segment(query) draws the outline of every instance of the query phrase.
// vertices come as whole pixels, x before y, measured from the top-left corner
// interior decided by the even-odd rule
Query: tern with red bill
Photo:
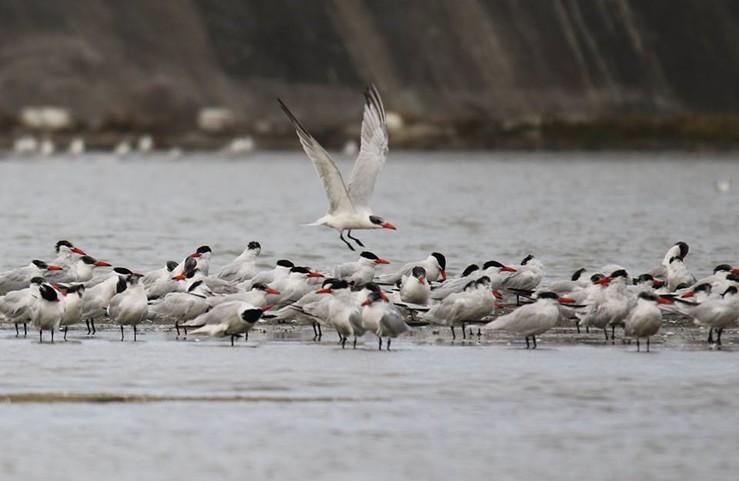
[[[662,312],[657,305],[668,305],[674,303],[671,299],[661,297],[649,292],[641,292],[638,296],[637,303],[631,310],[625,321],[625,336],[630,337],[635,337],[637,344],[637,351],[640,351],[640,338],[646,338],[647,344],[647,353],[650,349],[650,337],[654,336],[658,331],[662,321]]]
[[[93,276],[93,270],[98,267],[111,267],[109,263],[99,260],[87,255],[83,255],[70,265],[58,270],[48,270],[43,276],[49,283],[71,283],[86,282],[91,280]]]
[[[397,229],[393,225],[376,215],[372,214],[370,203],[377,178],[385,162],[388,151],[388,136],[384,106],[376,88],[372,85],[365,90],[365,106],[361,132],[361,144],[358,157],[355,162],[348,186],[346,184],[336,164],[329,154],[320,144],[304,127],[282,101],[278,99],[279,104],[294,126],[305,152],[312,161],[322,183],[329,202],[327,214],[310,225],[324,225],[340,232],[340,239],[352,250],[356,249],[344,238],[343,233],[347,230],[347,237],[363,247],[363,243],[351,235],[351,230],[362,229]]]
[[[63,269],[60,266],[48,264],[40,260],[34,260],[26,266],[13,269],[0,273],[0,295],[4,295],[9,292],[27,288],[34,277],[43,276],[50,271],[59,271]]]
[[[516,335],[525,337],[527,350],[530,346],[529,337],[533,343],[533,349],[537,348],[536,336],[542,334],[555,326],[561,315],[559,305],[575,302],[567,297],[561,297],[551,291],[542,291],[537,294],[537,300],[533,303],[524,305],[510,313],[499,317],[482,327],[482,329],[499,330],[504,330]]]
[[[375,275],[375,269],[377,265],[384,264],[390,264],[387,260],[380,258],[372,252],[367,251],[363,251],[357,261],[340,264],[334,267],[333,274],[335,278],[346,280],[350,284],[355,287],[360,287],[372,281]]]
[[[411,275],[412,269],[416,266],[420,266],[424,268],[426,272],[425,279],[430,282],[434,282],[440,279],[447,280],[446,267],[446,259],[444,255],[438,252],[432,252],[425,260],[416,262],[407,263],[399,269],[392,273],[383,275],[378,277],[377,282],[383,284],[394,284],[402,280],[404,276]]]

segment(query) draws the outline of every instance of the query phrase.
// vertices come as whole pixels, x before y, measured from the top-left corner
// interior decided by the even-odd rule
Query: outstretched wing
[[[378,92],[376,86],[372,85],[365,90],[366,101],[361,132],[361,142],[360,151],[351,175],[348,187],[348,193],[355,207],[361,211],[370,213],[370,203],[377,177],[384,164],[388,151],[388,144],[389,140],[386,125],[385,110]]]
[[[280,99],[278,99],[279,104],[290,120],[295,128],[301,143],[306,153],[312,161],[324,188],[329,201],[329,214],[334,214],[338,212],[353,212],[355,209],[348,193],[342,177],[334,161],[326,151],[318,142],[301,124],[297,119]]]

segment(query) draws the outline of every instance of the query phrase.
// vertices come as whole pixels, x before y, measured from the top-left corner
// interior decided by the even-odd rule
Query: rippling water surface
[[[4,325],[0,330],[0,402],[0,479],[244,479],[620,479],[735,479],[739,441],[733,421],[739,408],[739,353],[730,345],[723,351],[664,343],[649,354],[635,354],[632,346],[542,343],[536,352],[499,342],[457,343],[419,332],[394,342],[395,352],[376,352],[372,339],[355,351],[342,351],[328,334],[319,345],[310,341],[306,332],[282,336],[261,331],[232,349],[219,340],[177,342],[168,330],[145,329],[140,343],[122,342],[108,329],[94,338],[70,332],[71,342],[39,345],[35,337],[19,338]],[[638,271],[653,266],[676,239],[690,243],[689,267],[701,275],[722,261],[738,265],[739,189],[718,195],[714,181],[739,177],[739,162],[730,156],[687,154],[537,154],[392,153],[376,187],[374,211],[399,227],[399,231],[356,232],[370,250],[397,263],[424,258],[432,249],[446,253],[452,274],[471,262],[493,259],[515,263],[531,252],[545,262],[548,280],[564,277],[579,267],[617,262]],[[197,154],[176,162],[156,157],[118,161],[99,154],[76,160],[0,160],[2,269],[26,264],[31,258],[53,258],[53,243],[66,237],[100,259],[145,270],[181,258],[203,243],[213,247],[213,270],[241,252],[250,239],[261,241],[263,267],[282,257],[317,266],[354,259],[332,230],[299,226],[317,219],[325,209],[324,196],[310,162],[299,153],[270,153],[239,160]]]

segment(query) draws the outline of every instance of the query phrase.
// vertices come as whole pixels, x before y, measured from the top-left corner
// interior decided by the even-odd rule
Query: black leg
[[[343,231],[341,231],[340,234],[340,239],[351,249],[349,250],[355,251],[355,249],[343,236]]]
[[[134,324],[133,328],[134,336],[134,342],[136,342],[137,338],[137,328],[135,324]]]
[[[64,335],[63,340],[66,341],[67,341],[67,334],[68,328],[69,327],[65,326],[64,331]]]
[[[612,344],[615,344],[615,325],[614,323],[611,327],[611,338]]]
[[[640,342],[638,336],[636,340],[637,348],[637,352],[641,351],[640,350]]]
[[[478,339],[481,337],[481,330],[479,326],[478,329],[477,335]]]
[[[390,349],[391,338],[389,337],[388,336],[386,350],[389,351]]]
[[[465,322],[462,322],[462,329],[463,339],[466,340],[466,326]]]
[[[647,338],[647,352],[651,351],[650,350],[650,340],[648,336]]]
[[[15,323],[16,333],[16,337],[20,336],[19,335],[19,328],[18,323]]]
[[[381,350],[382,348],[382,338],[378,336],[379,341],[379,345],[378,350]]]
[[[97,334],[96,333],[96,330],[94,320],[95,319],[91,319],[92,334],[93,335]]]
[[[347,237],[353,240],[361,247],[365,247],[363,243],[358,239],[352,236],[351,235],[351,230],[348,230],[347,233]]]
[[[357,343],[357,338],[355,335],[353,343],[353,349],[356,349]]]
[[[722,328],[717,330],[717,344],[720,345],[721,345],[721,336],[724,329]]]
[[[341,337],[341,343],[342,349],[345,349],[345,345],[347,338],[342,336]]]
[[[181,336],[180,335],[179,323],[178,319],[175,323],[176,333],[177,331],[177,337]]]
[[[54,329],[51,329],[51,341],[53,344],[54,340]]]
[[[536,349],[537,348],[537,344],[535,335],[530,336],[532,337],[533,345],[533,349]]]
[[[27,323],[24,322],[23,324],[24,330],[24,337],[27,337]]]
[[[589,326],[586,326],[586,333],[590,334],[589,333]],[[579,324],[578,327],[579,329]]]
[[[120,326],[121,332],[121,341],[125,340],[124,339],[124,329],[123,325]]]
[[[231,344],[232,348],[234,346],[234,342],[235,336],[233,335],[231,335]]]
[[[451,329],[453,340],[457,339],[456,338],[456,335],[454,330],[454,326],[452,324]]]
[[[89,320],[84,321],[86,322],[87,330],[87,334],[90,335],[92,331],[91,332],[90,324],[90,320]]]
[[[707,341],[707,343],[712,344],[713,342],[713,328],[709,328],[709,333]]]
[[[44,342],[43,341],[42,336],[43,331],[40,328],[39,332],[40,336],[40,343]]]
[[[582,333],[581,332],[579,324],[579,320],[577,321],[576,322],[576,329],[578,334]]]
[[[248,332],[244,334],[245,343],[247,341],[248,341]]]
[[[606,341],[607,340],[609,339],[608,332],[607,333],[607,328],[604,327],[603,329],[604,331]]]
[[[530,336],[526,336],[525,338],[526,344],[526,348],[528,349],[530,348],[529,337]]]

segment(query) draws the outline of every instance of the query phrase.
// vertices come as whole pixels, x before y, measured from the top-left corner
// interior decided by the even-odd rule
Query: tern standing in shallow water
[[[366,101],[362,125],[360,151],[347,186],[333,159],[311,134],[304,128],[282,101],[278,99],[280,105],[295,127],[301,143],[306,153],[312,161],[322,182],[329,201],[329,208],[326,215],[309,225],[324,225],[340,232],[340,239],[352,250],[356,250],[343,236],[343,232],[347,230],[347,237],[355,241],[359,246],[364,247],[363,243],[351,235],[351,231],[357,229],[371,229],[382,228],[396,230],[394,226],[380,217],[371,213],[370,202],[377,178],[384,164],[388,151],[388,137],[384,107],[376,88],[372,85],[365,90]]]

